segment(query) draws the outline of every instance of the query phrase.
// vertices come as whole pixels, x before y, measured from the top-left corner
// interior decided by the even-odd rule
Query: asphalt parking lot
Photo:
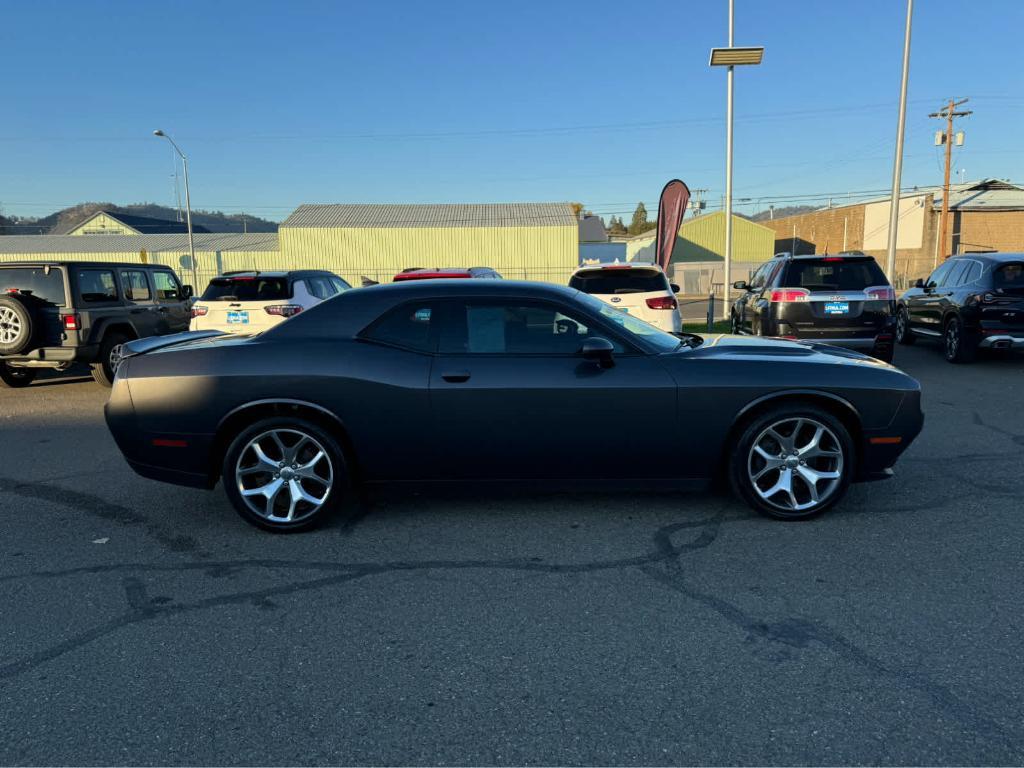
[[[386,494],[355,504],[329,527],[307,535],[272,536],[245,525],[221,495],[151,483],[130,473],[101,420],[106,393],[86,378],[47,378],[22,391],[0,389],[0,764],[570,764],[781,763],[1016,764],[1024,760],[1024,554],[1024,407],[1024,359],[984,359],[970,367],[951,366],[924,344],[899,350],[897,363],[923,381],[926,427],[889,482],[856,486],[841,506],[812,523],[784,524],[762,519],[728,496],[689,494]]]

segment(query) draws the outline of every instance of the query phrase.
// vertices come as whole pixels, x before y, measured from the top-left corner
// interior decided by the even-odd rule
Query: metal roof
[[[65,232],[53,234],[66,234],[82,227],[100,215],[105,215],[118,221],[122,224],[135,230],[142,234],[187,233],[187,223],[123,213],[105,209],[101,209],[90,215],[85,219],[75,224],[67,226]],[[209,232],[208,228],[198,225],[193,225],[193,233],[205,233]]]
[[[281,224],[281,228],[414,228],[529,227],[577,226],[578,222],[570,203],[456,204],[305,204],[300,206]]]
[[[950,209],[955,210],[1024,210],[1024,187],[1001,179],[990,178],[971,182],[950,184]],[[933,195],[933,207],[937,210],[942,208],[942,185],[915,187],[901,192],[901,200],[929,194]],[[846,207],[859,206],[890,201],[891,195],[887,195],[859,200],[855,202],[833,205],[833,209]],[[829,210],[826,205],[811,212]],[[791,217],[779,217],[779,220]]]
[[[150,235],[14,235],[0,236],[0,254],[38,254],[42,255],[99,253],[108,254],[114,253],[137,254],[142,250],[156,254],[162,252],[187,253],[189,248],[187,234],[152,234]],[[278,235],[274,233],[200,233],[193,236],[196,251],[279,251]]]

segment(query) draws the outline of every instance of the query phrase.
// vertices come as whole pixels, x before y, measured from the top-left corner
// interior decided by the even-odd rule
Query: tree
[[[613,235],[622,235],[627,234],[627,230],[621,218],[613,215],[607,228],[609,233]]]
[[[640,202],[634,212],[631,224],[628,229],[629,234],[634,235],[640,234],[649,229],[647,217],[647,212],[643,202]]]
[[[576,218],[579,218],[584,206],[579,202],[571,202],[570,205]]]

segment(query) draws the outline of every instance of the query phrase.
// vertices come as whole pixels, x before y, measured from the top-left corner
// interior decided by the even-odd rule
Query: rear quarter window
[[[116,301],[118,297],[114,274],[113,270],[91,270],[80,270],[77,275],[78,292],[83,302],[94,303]]]
[[[781,287],[806,289],[810,291],[860,291],[868,287],[890,285],[884,274],[873,259],[846,259],[839,261],[827,261],[823,259],[801,259],[790,262],[781,283]]]
[[[63,272],[59,269],[51,267],[48,275],[44,267],[16,267],[10,268],[0,267],[0,293],[17,290],[29,293],[33,296],[47,303],[57,306],[63,306],[66,302]]]

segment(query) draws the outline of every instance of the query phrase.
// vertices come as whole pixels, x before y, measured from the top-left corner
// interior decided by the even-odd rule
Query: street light
[[[199,286],[198,283],[197,270],[194,246],[190,204],[190,194],[188,176],[188,161],[185,155],[173,140],[160,129],[157,129],[153,131],[153,136],[166,138],[180,157],[183,164],[186,200],[187,227],[192,275],[193,279],[193,290],[198,290]]]
[[[730,311],[728,299],[731,285],[732,241],[732,192],[733,132],[733,79],[735,66],[758,65],[762,62],[764,47],[734,47],[734,0],[729,0],[728,11],[728,48],[712,48],[709,66],[725,66],[727,70],[726,186],[725,199],[725,249],[723,318],[728,320]]]

